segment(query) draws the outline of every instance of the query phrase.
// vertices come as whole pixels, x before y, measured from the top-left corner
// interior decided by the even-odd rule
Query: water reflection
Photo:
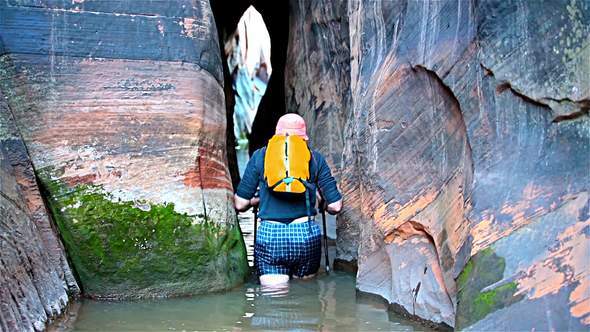
[[[390,320],[384,304],[378,301],[357,300],[354,284],[354,276],[342,273],[333,273],[329,276],[322,276],[313,280],[294,280],[287,289],[275,290],[262,289],[259,285],[251,283],[227,293],[212,294],[191,298],[143,301],[137,302],[106,302],[84,301],[79,312],[77,321],[74,326],[74,331],[211,331],[250,331],[254,330],[269,331],[282,330],[315,331],[321,330],[326,331],[403,331],[424,330],[424,328],[400,319]]]
[[[310,330],[315,330],[322,324],[318,313],[321,312],[321,303],[316,295],[309,296],[309,292],[305,292],[302,286],[302,281],[296,281],[289,286],[277,287],[259,287],[251,289],[254,293],[253,301],[255,310],[251,316],[245,320],[244,327],[257,330],[297,329]],[[305,305],[305,309],[301,310],[301,305]],[[294,288],[291,293],[291,287]]]

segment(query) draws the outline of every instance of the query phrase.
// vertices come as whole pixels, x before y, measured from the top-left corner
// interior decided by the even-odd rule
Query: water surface
[[[73,324],[73,331],[241,331],[260,330],[273,331],[279,330],[312,331],[422,331],[426,328],[388,313],[386,304],[382,301],[371,300],[364,297],[358,298],[356,294],[354,275],[342,272],[333,272],[329,275],[323,274],[312,280],[294,280],[287,290],[272,291],[264,290],[253,280],[239,287],[227,292],[184,298],[149,300],[129,302],[105,302],[89,300],[82,301]],[[252,265],[253,241],[253,219],[251,214],[240,214],[240,221],[248,251],[249,264]],[[328,222],[328,234],[332,232],[333,222]],[[335,254],[331,250],[331,258]]]
[[[159,300],[148,300],[136,302],[104,302],[85,300],[80,307],[73,331],[220,331],[279,330],[314,331],[406,331],[423,330],[424,328],[398,318],[389,318],[384,302],[357,299],[353,275],[341,272],[333,272],[330,276],[324,275],[313,280],[292,282],[287,292],[272,293],[261,290],[259,285],[250,283],[226,293],[212,294],[195,297]]]

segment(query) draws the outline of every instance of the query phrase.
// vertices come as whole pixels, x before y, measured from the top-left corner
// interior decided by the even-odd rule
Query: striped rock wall
[[[395,311],[437,324],[470,330],[527,329],[581,330],[590,326],[588,191],[590,162],[588,111],[590,107],[589,5],[582,1],[347,1],[347,14],[340,14],[342,3],[323,2],[308,6],[292,0],[293,13],[301,13],[291,20],[291,29],[299,35],[289,53],[297,75],[288,76],[292,106],[312,123],[313,142],[321,142],[325,153],[333,155],[346,205],[338,220],[338,259],[358,265],[357,289],[383,296]],[[344,47],[332,47],[348,35],[349,61],[343,61]]]
[[[208,1],[113,1],[0,1],[0,35],[5,49],[0,59],[1,85],[72,262],[87,296],[99,298],[132,298],[183,295],[226,289],[241,282],[247,271],[245,249],[232,204],[232,183],[227,169],[225,135],[225,112],[221,63],[217,32]]]

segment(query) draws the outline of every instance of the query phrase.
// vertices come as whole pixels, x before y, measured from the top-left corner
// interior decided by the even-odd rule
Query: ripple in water
[[[333,272],[329,276],[325,274],[310,280],[292,280],[287,288],[262,289],[257,283],[251,282],[228,292],[184,298],[134,301],[136,302],[103,302],[84,300],[80,306],[73,328],[65,330],[82,331],[269,331],[283,330],[310,331],[424,331],[425,327],[387,313],[387,307],[383,302],[356,297],[355,280],[353,275],[341,272]],[[240,214],[240,222],[247,247],[250,265],[252,266],[253,219],[251,214]]]
[[[73,328],[74,331],[247,331],[255,330],[340,331],[404,331],[425,330],[422,326],[388,315],[385,305],[381,302],[357,299],[353,275],[334,272],[329,276],[324,275],[312,280],[296,280],[291,282],[289,288],[267,290],[256,284],[250,283],[229,292],[185,298],[131,302],[102,302],[87,300],[83,301]]]

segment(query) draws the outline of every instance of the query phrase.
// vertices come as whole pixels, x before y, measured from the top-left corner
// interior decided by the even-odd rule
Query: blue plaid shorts
[[[303,277],[317,272],[320,266],[321,254],[321,228],[314,222],[292,223],[288,224],[264,221],[262,221],[257,231],[254,256],[256,269],[259,276],[265,274],[282,274],[292,276]]]

